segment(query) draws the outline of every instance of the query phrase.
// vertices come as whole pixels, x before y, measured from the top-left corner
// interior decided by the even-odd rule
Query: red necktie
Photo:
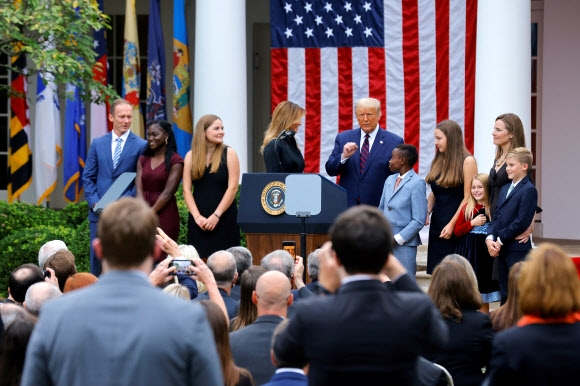
[[[400,175],[396,180],[396,185],[395,183],[394,191],[396,191],[398,186],[399,186],[400,182],[401,182],[402,178]]]
[[[365,166],[365,165],[369,155],[369,134],[366,134],[365,137],[361,151],[360,156],[360,169],[361,175],[364,170]]]

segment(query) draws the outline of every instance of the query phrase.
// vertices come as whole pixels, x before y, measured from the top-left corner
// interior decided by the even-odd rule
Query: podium
[[[247,246],[253,255],[253,265],[259,265],[261,258],[274,250],[282,248],[282,241],[296,241],[297,252],[301,250],[300,237],[302,226],[300,218],[286,214],[283,209],[285,202],[285,180],[289,173],[245,173],[242,177],[238,214],[238,224],[246,235]],[[321,176],[321,212],[317,215],[308,217],[305,223],[307,253],[322,246],[328,239],[328,230],[338,215],[347,209],[346,191],[341,187],[328,180]],[[307,256],[303,256],[305,263]]]

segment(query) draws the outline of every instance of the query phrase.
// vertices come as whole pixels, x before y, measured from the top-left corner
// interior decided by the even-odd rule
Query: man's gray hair
[[[39,267],[43,267],[45,263],[48,258],[52,257],[56,252],[63,249],[68,250],[67,246],[63,241],[59,240],[53,240],[44,244],[40,249],[38,255],[38,259]]]
[[[222,250],[215,252],[207,258],[207,265],[213,274],[218,287],[230,286],[232,283],[236,273],[236,261],[233,255],[229,252]]]
[[[240,246],[236,246],[228,249],[227,248],[227,252],[230,252],[234,257],[236,261],[236,265],[238,274],[238,281],[241,280],[242,275],[253,263],[253,258],[251,252],[247,248]]]
[[[25,314],[28,312],[20,305],[9,303],[0,303],[0,316],[4,325],[5,330],[11,322],[12,323],[19,315]]]
[[[62,294],[58,287],[48,282],[40,282],[34,284],[28,288],[25,298],[25,307],[27,311],[34,315],[38,316],[41,308],[44,304],[50,300],[61,296]]]
[[[265,268],[268,271],[276,270],[282,273],[291,280],[294,273],[294,260],[290,253],[285,250],[275,250],[264,257],[261,261],[261,266]]]
[[[309,276],[312,281],[314,281],[318,280],[319,270],[319,261],[318,254],[320,250],[321,249],[316,249],[309,254],[307,261],[307,267]]]

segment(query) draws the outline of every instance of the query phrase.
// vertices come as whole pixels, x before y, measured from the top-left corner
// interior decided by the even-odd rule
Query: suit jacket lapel
[[[397,188],[393,193],[391,196],[391,200],[399,190],[412,178],[414,177],[415,173],[413,170],[414,169],[411,169],[406,176],[402,179]],[[394,184],[392,188],[393,190],[394,188]]]
[[[356,130],[352,130],[351,135],[349,142],[353,142],[356,143],[359,147],[351,157],[354,162],[354,163],[360,178],[360,142],[362,130],[360,129],[354,129]]]
[[[516,192],[522,188],[529,180],[529,176],[526,176],[516,185],[510,193],[509,196],[505,197],[505,194],[501,195],[495,210],[499,209],[501,207],[514,196]],[[506,193],[507,195],[507,190]]]
[[[106,142],[105,144],[106,146],[104,150],[106,159],[107,157],[107,166],[108,164],[110,170],[113,171],[112,152],[112,136],[113,134],[114,133],[110,132],[106,134]]]

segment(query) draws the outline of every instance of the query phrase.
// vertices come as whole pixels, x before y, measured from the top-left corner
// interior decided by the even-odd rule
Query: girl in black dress
[[[477,165],[474,157],[468,152],[463,141],[463,136],[461,128],[455,121],[447,120],[438,124],[434,133],[437,150],[431,165],[431,168],[425,179],[430,186],[432,191],[428,198],[428,212],[427,225],[430,222],[427,264],[427,273],[431,274],[436,266],[441,262],[446,255],[454,253],[457,243],[457,239],[453,233],[460,209],[466,202],[471,193],[471,181],[477,173]]]
[[[305,165],[303,156],[298,147],[294,136],[298,129],[305,114],[305,110],[301,107],[289,101],[282,101],[274,110],[271,122],[266,131],[263,143],[260,150],[264,157],[267,173],[303,173]]]
[[[192,142],[192,149],[186,155],[184,160],[183,187],[184,198],[190,214],[188,224],[188,243],[196,248],[201,258],[207,258],[214,252],[240,245],[240,236],[237,221],[237,208],[234,200],[237,192],[240,173],[239,161],[235,151],[223,143],[224,129],[221,119],[214,115],[205,115],[197,122]]]

